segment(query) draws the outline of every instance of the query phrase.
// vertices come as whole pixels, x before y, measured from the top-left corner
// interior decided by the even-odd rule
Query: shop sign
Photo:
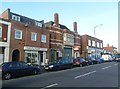
[[[43,51],[47,51],[47,48],[45,48],[33,47],[26,46],[25,45],[24,50],[30,50]]]
[[[74,50],[79,50],[80,46],[76,46],[75,45]]]

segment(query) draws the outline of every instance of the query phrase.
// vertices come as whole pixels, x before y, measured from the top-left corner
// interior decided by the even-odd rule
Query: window
[[[0,25],[0,36],[2,39],[2,27]]]
[[[38,33],[33,33],[32,31],[31,35],[31,39],[32,41],[36,41],[37,39],[36,40],[37,34]]]
[[[101,46],[101,49],[103,47],[102,42],[100,46]]]
[[[41,35],[41,42],[46,43],[46,35]]]
[[[16,30],[15,33],[15,39],[22,39],[22,31],[20,30]]]
[[[99,42],[97,42],[97,47],[101,47],[99,45]]]
[[[41,27],[42,27],[42,23],[38,22],[35,22],[36,26]]]
[[[96,47],[95,46],[95,41],[92,41],[92,46]]]
[[[91,46],[91,40],[88,40],[88,46]]]
[[[15,15],[12,15],[12,20],[19,21],[20,21],[20,17]]]

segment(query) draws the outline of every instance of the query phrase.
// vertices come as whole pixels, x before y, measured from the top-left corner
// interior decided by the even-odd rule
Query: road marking
[[[54,83],[56,84],[52,84],[47,86],[43,88],[40,89],[45,89],[51,87],[58,85],[58,83]]]
[[[113,66],[109,66],[107,67],[102,68],[103,70],[109,68]]]
[[[86,76],[87,75],[97,72],[95,71],[91,71],[93,72],[89,72],[85,74],[74,77],[75,79]]]

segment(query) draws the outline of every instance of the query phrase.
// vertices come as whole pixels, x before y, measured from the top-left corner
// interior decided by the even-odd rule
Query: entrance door
[[[43,64],[43,52],[40,52],[40,63]]]
[[[51,49],[50,56],[50,61],[53,62],[54,62],[54,58],[55,56],[54,51],[55,50]]]
[[[20,56],[20,53],[18,49],[17,49],[13,51],[12,56],[12,61],[19,61],[20,59],[19,60]]]

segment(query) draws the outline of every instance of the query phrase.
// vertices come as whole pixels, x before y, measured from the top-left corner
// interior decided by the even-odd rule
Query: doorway
[[[12,56],[12,61],[19,61],[20,59],[19,60],[20,56],[20,53],[18,49],[17,49],[13,51]]]

